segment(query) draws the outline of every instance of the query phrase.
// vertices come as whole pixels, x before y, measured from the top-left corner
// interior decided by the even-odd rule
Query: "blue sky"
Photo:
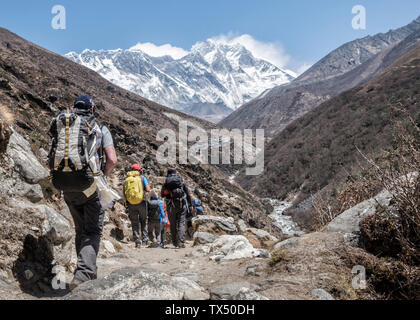
[[[15,0],[2,3],[0,11],[0,26],[6,28],[31,41],[52,51],[62,54],[72,51],[81,51],[86,48],[101,49],[129,48],[140,42],[149,42],[159,45],[168,44],[188,50],[198,41],[203,41],[212,37],[229,34],[233,37],[248,34],[260,44],[268,44],[279,51],[279,57],[284,56],[283,65],[296,71],[304,64],[312,64],[337,47],[348,41],[396,28],[407,24],[420,15],[420,0],[296,0],[292,1],[278,0],[155,0],[151,1],[133,0],[106,1],[90,0],[75,0]],[[367,11],[367,30],[354,30],[351,25],[352,17],[352,7],[359,4],[365,6]],[[55,30],[50,26],[53,15],[50,11],[54,5],[63,5],[66,9],[66,30]]]

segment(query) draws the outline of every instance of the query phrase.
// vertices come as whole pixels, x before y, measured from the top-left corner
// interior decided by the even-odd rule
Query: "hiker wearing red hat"
[[[138,164],[133,164],[131,168],[132,168],[133,171],[137,171],[142,172],[142,169],[140,165]]]
[[[147,226],[148,210],[147,200],[144,193],[149,193],[151,190],[148,180],[142,174],[142,167],[138,164],[133,164],[130,171],[127,173],[127,177],[123,186],[123,192],[125,200],[125,204],[128,211],[128,215],[131,221],[133,235],[133,239],[137,248],[141,248],[141,244],[148,246],[148,228]],[[141,228],[141,235],[142,239],[140,239],[140,226]]]

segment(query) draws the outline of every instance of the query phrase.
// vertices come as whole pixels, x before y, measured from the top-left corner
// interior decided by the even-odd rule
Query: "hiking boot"
[[[163,243],[162,242],[159,246],[164,249],[165,247]]]
[[[75,289],[85,281],[82,281],[82,280],[75,278],[73,278],[73,279],[69,285],[70,292],[71,291],[73,291]]]
[[[180,244],[176,247],[183,249],[181,248],[185,248],[185,244],[181,243],[183,244]]]
[[[135,244],[136,249],[137,248],[141,248],[141,243],[142,245],[141,241],[136,241]]]

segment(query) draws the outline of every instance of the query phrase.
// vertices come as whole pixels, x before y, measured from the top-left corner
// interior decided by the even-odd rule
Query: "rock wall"
[[[18,281],[22,289],[40,294],[51,284],[51,280],[54,275],[50,272],[56,266],[61,266],[69,270],[75,265],[72,256],[74,250],[73,241],[74,234],[70,221],[60,213],[58,200],[51,198],[48,191],[53,188],[48,180],[49,173],[35,156],[28,141],[16,131],[0,122],[0,143],[1,147],[0,160],[0,272],[0,280],[8,282]]]

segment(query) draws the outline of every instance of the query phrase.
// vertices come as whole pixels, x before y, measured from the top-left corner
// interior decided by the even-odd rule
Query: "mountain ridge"
[[[284,129],[290,123],[327,100],[366,81],[388,65],[386,64],[381,68],[374,59],[380,57],[394,46],[420,30],[420,17],[406,26],[383,34],[367,37],[350,42],[341,46],[316,63],[312,67],[290,84],[281,85],[266,92],[255,99],[242,106],[226,118],[222,120],[219,124],[226,127],[243,129],[250,128],[266,129],[266,136],[274,137]],[[372,49],[359,50],[361,46],[369,47],[372,43]],[[376,54],[372,54],[373,49],[378,50]],[[399,56],[393,56],[394,61]],[[408,51],[398,53],[402,55]],[[345,70],[345,72],[340,72],[336,70]],[[340,64],[345,66],[340,69]],[[349,64],[350,60],[354,62]],[[360,72],[360,78],[357,73]]]
[[[189,109],[192,105],[204,104],[223,105],[228,108],[233,109],[252,99],[267,89],[283,83],[287,83],[295,79],[288,72],[264,60],[255,58],[252,53],[240,44],[227,44],[210,39],[194,45],[189,53],[180,59],[175,59],[169,56],[159,57],[153,57],[137,48],[110,50],[91,50],[87,49],[80,53],[71,52],[65,55],[70,60],[86,66],[102,75],[106,79],[128,90],[139,94],[164,105],[180,110]]]
[[[328,78],[337,76],[353,69],[352,65],[358,65],[362,64],[375,55],[387,47],[405,38],[415,31],[420,29],[420,16],[407,25],[397,29],[388,31],[387,33],[381,33],[371,36],[370,35],[363,38],[354,40],[344,44],[331,52],[298,77],[297,81],[316,81],[320,79],[326,80]],[[323,74],[320,77],[319,73]]]

